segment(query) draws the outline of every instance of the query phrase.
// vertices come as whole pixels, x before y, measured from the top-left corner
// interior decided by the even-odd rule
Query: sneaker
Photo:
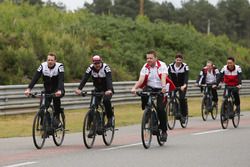
[[[94,136],[94,131],[91,129],[89,132],[88,136],[86,137],[90,138],[93,138]]]
[[[186,121],[186,117],[181,117],[180,122],[181,120],[181,122],[183,125]]]
[[[160,141],[165,142],[167,141],[167,135],[168,137],[167,132],[162,132],[160,137]]]
[[[108,118],[108,123],[107,121],[106,127],[108,128],[113,126],[113,118],[111,117],[112,118]]]
[[[60,120],[59,119],[55,117],[53,123],[53,127],[55,128],[59,128],[61,124]]]
[[[240,106],[236,106],[236,113],[240,113]]]

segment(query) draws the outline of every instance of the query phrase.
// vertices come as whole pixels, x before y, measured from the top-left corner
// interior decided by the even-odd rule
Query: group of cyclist
[[[242,71],[240,66],[235,64],[235,59],[232,57],[228,57],[227,60],[227,65],[223,66],[223,67],[219,73],[219,71],[212,61],[207,61],[206,66],[201,69],[198,79],[196,81],[196,85],[198,86],[204,84],[212,85],[212,91],[211,89],[214,105],[218,105],[218,99],[217,88],[220,82],[224,82],[226,86],[232,86],[238,88],[238,89],[234,89],[233,88],[232,93],[235,99],[236,110],[239,112],[240,110],[240,103],[239,90],[241,88],[242,80]]]
[[[189,68],[187,64],[183,62],[183,56],[180,52],[176,54],[174,62],[168,65],[162,61],[158,60],[156,51],[151,50],[146,53],[146,62],[143,66],[140,72],[140,77],[131,90],[134,95],[140,87],[144,91],[162,92],[163,95],[174,90],[178,87],[179,89],[179,94],[182,118],[181,121],[184,122],[188,111],[186,95],[188,83],[188,78]],[[25,95],[29,96],[32,89],[42,75],[44,85],[45,93],[55,93],[55,96],[51,97],[46,97],[47,101],[46,106],[48,107],[53,99],[54,110],[55,108],[54,118],[59,120],[59,114],[64,111],[61,107],[61,97],[63,97],[65,93],[64,86],[64,68],[63,64],[57,62],[57,57],[55,53],[50,52],[47,57],[47,61],[42,63],[37,70],[31,82],[25,91]],[[112,110],[111,99],[114,92],[112,81],[112,75],[110,67],[105,63],[99,55],[94,55],[92,58],[92,62],[86,70],[78,87],[75,91],[77,95],[81,94],[81,91],[90,77],[92,77],[94,87],[96,92],[104,92],[103,101],[108,121],[107,126],[111,126],[113,114]],[[197,86],[203,83],[214,84],[213,88],[217,87],[222,79],[226,85],[231,86],[241,87],[241,70],[240,66],[236,65],[233,57],[229,57],[227,60],[227,64],[220,71],[215,67],[211,61],[208,61],[205,67],[201,71],[199,77],[196,82]],[[166,112],[167,96],[157,96],[157,114],[160,122],[159,127],[162,132],[160,140],[165,142],[167,139],[167,123]],[[235,98],[235,103],[237,107],[237,110],[240,110],[240,100],[238,91],[234,91],[233,94]],[[213,101],[217,104],[218,100],[218,96],[215,88],[213,90]],[[147,97],[141,97],[142,105],[142,109],[144,109],[147,101]]]

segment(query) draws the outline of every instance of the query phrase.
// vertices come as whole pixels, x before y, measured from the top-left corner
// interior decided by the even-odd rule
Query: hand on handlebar
[[[217,85],[212,85],[212,89],[213,87],[214,89],[218,87]]]
[[[59,90],[55,92],[55,96],[58,97],[60,97],[62,95],[62,91],[60,90]]]
[[[105,90],[105,95],[108,96],[112,95],[112,91],[111,90],[107,90],[106,92]]]
[[[136,90],[137,89],[133,88],[132,87],[131,92],[133,95],[136,95]]]
[[[167,92],[166,87],[163,87],[161,92],[164,94]]]
[[[187,85],[185,83],[182,87],[181,85],[181,91],[184,91],[186,89]]]
[[[75,94],[80,95],[81,94],[81,90],[80,89],[76,89],[75,92]]]
[[[241,89],[242,86],[240,84],[236,86],[238,89]]]
[[[24,93],[27,97],[30,95],[31,91],[31,89],[29,88],[27,88]]]

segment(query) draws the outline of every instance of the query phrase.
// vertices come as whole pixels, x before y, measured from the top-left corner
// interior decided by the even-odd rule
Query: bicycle
[[[63,142],[65,134],[65,117],[64,112],[60,112],[59,117],[56,124],[54,114],[54,107],[50,104],[47,108],[45,104],[47,96],[49,98],[56,96],[53,94],[47,94],[43,91],[39,92],[41,93],[36,92],[32,93],[30,93],[29,97],[36,98],[40,98],[40,106],[38,111],[35,116],[33,121],[32,132],[33,142],[35,146],[37,149],[41,149],[44,145],[46,138],[48,138],[52,135],[53,136],[53,140],[56,146],[60,146]]]
[[[234,86],[225,86],[223,100],[221,107],[221,111],[220,116],[221,124],[223,129],[226,129],[228,126],[229,119],[232,119],[232,121],[234,128],[237,128],[239,124],[240,120],[240,111],[239,111],[236,109],[234,96],[232,95],[232,91],[238,90],[238,88]]]
[[[91,100],[89,110],[86,114],[83,123],[83,140],[85,145],[88,149],[92,148],[95,140],[96,135],[102,135],[103,141],[106,146],[110,146],[112,142],[114,137],[115,129],[115,116],[113,116],[112,121],[112,125],[108,127],[109,126],[106,126],[108,122],[108,120],[106,116],[106,112],[104,108],[104,106],[102,102],[102,98],[104,94],[103,92],[99,92],[93,91],[89,94],[91,95]],[[85,92],[81,93],[83,97],[87,95],[89,93]],[[112,105],[112,111],[114,114],[114,108]],[[98,101],[97,98],[101,98]]]
[[[187,111],[187,115],[185,116],[182,115],[181,111],[180,100],[177,94],[178,91],[181,91],[180,87],[176,87],[176,88],[172,93],[169,98],[169,100],[167,106],[167,110],[168,128],[171,130],[173,130],[175,126],[176,122],[176,120],[179,120],[182,128],[186,128],[188,123],[188,108]],[[185,120],[184,122],[181,120]]]
[[[159,124],[159,120],[157,115],[155,102],[154,102],[157,96],[162,96],[164,95],[160,92],[137,92],[136,94],[139,96],[147,96],[148,98],[148,99],[143,115],[141,123],[141,137],[144,148],[147,149],[150,147],[152,139],[152,135],[156,135],[158,144],[161,146],[163,146],[165,142],[164,142],[160,140],[161,136],[161,129],[158,128]]]
[[[218,113],[218,105],[212,101],[213,96],[212,95],[212,89],[216,89],[212,87],[214,85],[210,84],[202,84],[204,85],[200,85],[200,87],[204,88],[203,91],[203,97],[201,105],[201,113],[203,121],[206,121],[208,117],[209,113],[211,113],[211,116],[214,121],[217,117]]]

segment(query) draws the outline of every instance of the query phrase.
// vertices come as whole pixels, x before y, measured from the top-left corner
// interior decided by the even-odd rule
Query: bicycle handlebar
[[[162,96],[164,94],[161,92],[151,92],[143,91],[139,91],[141,92],[137,92],[135,93],[139,96],[149,96],[153,95],[153,96],[157,95],[158,97],[158,95]]]
[[[44,93],[45,97],[55,97],[55,93],[47,94],[44,92],[32,92],[34,93],[30,93],[28,97],[33,98],[41,97]]]
[[[229,86],[225,85],[225,89],[234,89],[238,90],[239,88],[235,86]]]
[[[92,91],[89,93],[85,91],[82,91],[80,95],[82,95],[84,98],[86,95],[97,96],[103,96],[104,94],[104,92],[100,92]]]
[[[217,86],[214,88],[219,89],[221,88],[221,85],[218,85],[218,86],[215,84],[200,84],[202,85],[198,85],[198,87],[212,87],[213,85]]]

